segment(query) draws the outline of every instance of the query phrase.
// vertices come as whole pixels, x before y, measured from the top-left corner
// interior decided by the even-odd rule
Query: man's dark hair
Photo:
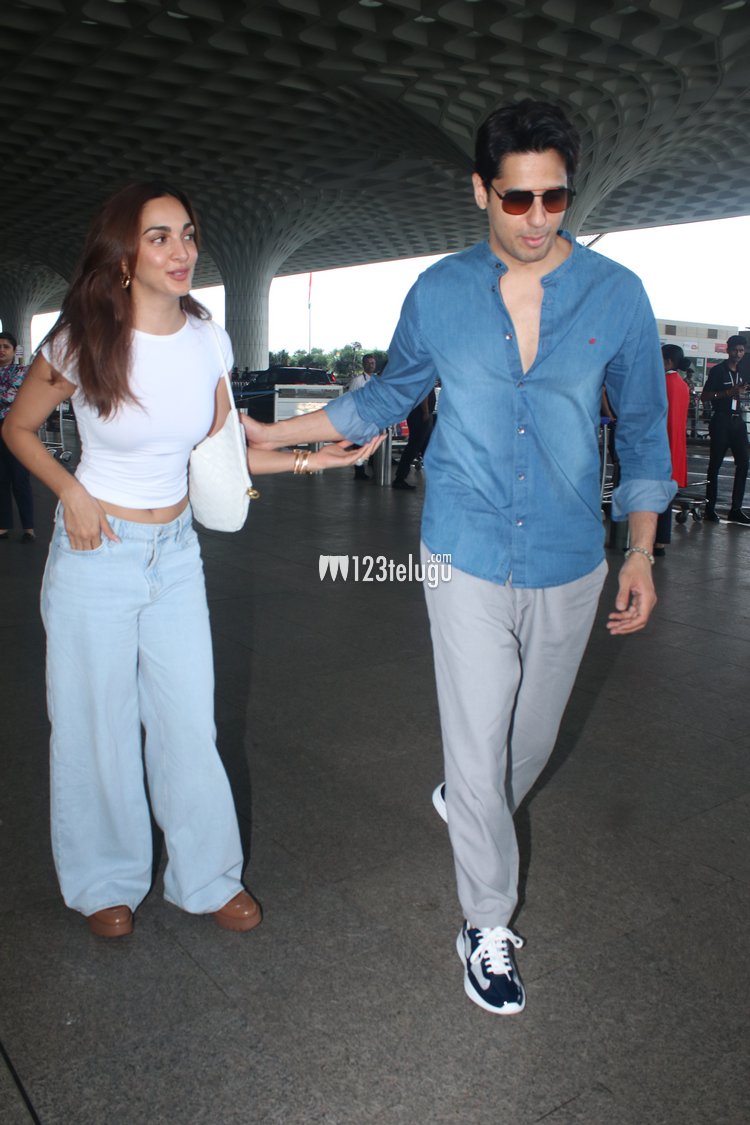
[[[0,334],[0,339],[5,339],[9,341],[15,351],[18,345],[16,337],[10,332],[2,331]]]
[[[364,364],[365,360],[370,359],[375,360],[377,363],[375,355],[372,353],[367,353],[362,356],[362,364]]]
[[[559,107],[547,102],[525,99],[517,103],[500,108],[489,115],[478,129],[475,147],[475,169],[486,186],[500,174],[503,158],[508,154],[535,152],[540,153],[551,149],[557,151],[565,164],[568,175],[571,179],[576,170],[580,154],[580,138],[577,130]]]
[[[727,341],[726,345],[728,349],[738,346],[741,346],[747,350],[747,343],[746,338],[742,335],[731,335]]]
[[[674,370],[679,370],[681,362],[684,360],[684,351],[678,344],[663,344],[661,350],[664,361],[665,360],[669,362]]]

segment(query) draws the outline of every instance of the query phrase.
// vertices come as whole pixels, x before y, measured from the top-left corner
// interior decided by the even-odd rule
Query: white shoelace
[[[513,966],[511,959],[508,943],[519,949],[523,946],[525,940],[506,928],[501,926],[492,928],[477,928],[480,937],[476,948],[469,958],[472,963],[483,959],[489,972],[494,975],[505,975],[510,978]]]

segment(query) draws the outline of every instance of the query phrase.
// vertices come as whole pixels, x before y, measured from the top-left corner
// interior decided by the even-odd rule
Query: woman
[[[42,591],[42,612],[48,639],[47,669],[51,735],[52,849],[66,905],[84,914],[94,934],[115,937],[132,932],[134,912],[149,890],[153,868],[149,805],[164,834],[168,856],[164,880],[165,898],[187,912],[211,914],[223,928],[245,931],[261,922],[260,906],[241,886],[243,861],[232,795],[215,744],[211,639],[201,560],[187,495],[187,462],[192,446],[223,423],[229,404],[222,372],[233,364],[230,341],[189,294],[197,253],[197,230],[192,206],[180,191],[159,183],[130,185],[108,200],[92,223],[80,265],[57,322],[44,343],[6,421],[6,440],[18,457],[60,500]],[[81,437],[82,457],[75,478],[49,456],[37,436],[38,426],[61,401],[72,397]],[[252,474],[353,464],[360,452],[347,452],[343,443],[312,453],[253,451],[249,457]],[[147,734],[142,755],[141,725]]]
[[[26,375],[26,368],[16,362],[17,340],[10,332],[0,332],[0,541],[8,541],[13,524],[12,498],[15,498],[23,531],[22,542],[33,543],[35,539],[34,526],[33,501],[29,472],[13,455],[6,446],[3,435],[3,426],[5,418]]]
[[[667,427],[672,465],[672,478],[679,488],[687,487],[687,456],[686,449],[687,421],[690,399],[690,392],[687,384],[681,376],[679,368],[684,359],[683,349],[679,345],[667,344],[661,348],[665,373],[668,408]],[[653,553],[655,557],[665,557],[667,546],[671,543],[672,516],[672,503],[658,516]]]

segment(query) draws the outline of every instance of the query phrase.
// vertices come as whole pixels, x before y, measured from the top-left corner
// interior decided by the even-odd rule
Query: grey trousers
[[[432,638],[444,753],[448,826],[454,857],[459,898],[466,920],[477,927],[507,926],[517,905],[518,851],[513,814],[547,762],[556,741],[558,730],[591,629],[608,566],[603,561],[593,572],[567,585],[541,589],[520,589],[483,580],[453,568],[451,579],[425,588]]]

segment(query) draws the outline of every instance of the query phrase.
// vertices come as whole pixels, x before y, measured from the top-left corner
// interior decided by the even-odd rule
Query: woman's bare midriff
[[[103,500],[99,501],[107,514],[126,521],[149,524],[167,524],[177,518],[187,507],[188,499],[187,495],[175,504],[166,507],[149,509],[135,509],[112,504]]]

